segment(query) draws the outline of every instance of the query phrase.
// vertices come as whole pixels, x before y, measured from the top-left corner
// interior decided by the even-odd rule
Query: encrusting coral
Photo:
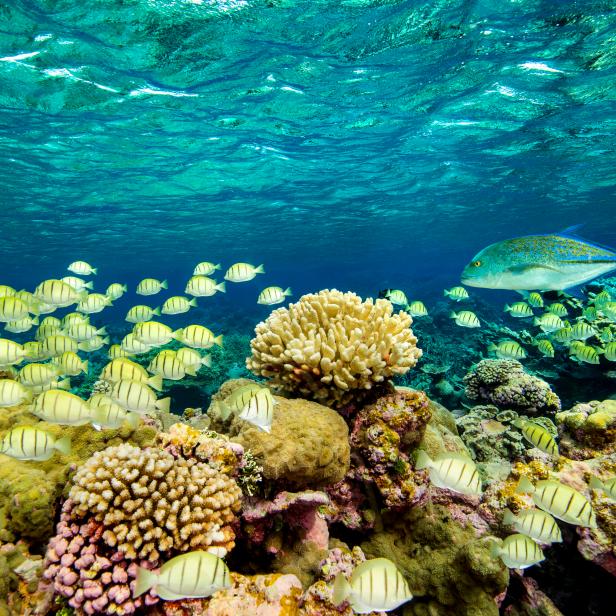
[[[456,423],[462,433],[461,437],[471,453],[474,460],[478,462],[488,463],[496,461],[510,461],[522,457],[526,448],[521,431],[510,424],[519,417],[514,411],[502,411],[491,405],[481,405],[474,407],[465,415],[457,419]]]
[[[103,540],[130,558],[158,559],[161,552],[207,549],[223,557],[234,545],[235,535],[230,525],[234,521],[241,502],[241,490],[232,478],[204,463],[191,459],[177,458],[162,449],[153,448],[143,449],[124,444],[95,453],[76,473],[69,497],[75,502],[73,516],[88,516],[104,525]]]
[[[602,402],[594,401],[586,403],[578,403],[568,410],[557,413],[555,420],[559,426],[561,434],[562,453],[573,459],[587,459],[616,452],[616,400],[606,400]]]
[[[468,398],[495,405],[500,409],[509,409],[525,415],[533,415],[552,414],[561,410],[560,400],[547,383],[541,379],[525,372],[522,364],[515,360],[485,359],[476,364],[464,378],[466,386],[465,393]]]
[[[420,442],[431,415],[428,397],[422,392],[406,389],[401,389],[380,398],[374,403],[363,408],[355,417],[350,438],[354,456],[349,476],[364,483],[373,483],[379,492],[386,508],[408,507],[423,493],[423,489],[417,490],[423,481],[416,479],[408,454],[409,450]]]
[[[275,309],[266,320],[258,324],[251,344],[252,354],[245,364],[255,374],[269,378],[271,385],[291,394],[315,400],[330,407],[340,408],[351,401],[357,403],[375,387],[384,383],[394,376],[404,374],[415,365],[421,356],[421,350],[416,346],[417,340],[409,326],[413,319],[405,312],[393,313],[393,304],[384,299],[362,301],[360,297],[351,292],[343,293],[336,290],[324,290],[316,294],[305,295],[288,307]]]

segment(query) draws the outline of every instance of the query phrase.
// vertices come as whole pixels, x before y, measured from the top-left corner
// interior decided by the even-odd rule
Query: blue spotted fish
[[[562,290],[579,285],[616,269],[616,252],[610,248],[589,242],[575,235],[576,226],[557,234],[535,235],[509,239],[491,245],[479,252],[464,269],[461,278],[462,284],[473,287],[526,291],[537,290]]]

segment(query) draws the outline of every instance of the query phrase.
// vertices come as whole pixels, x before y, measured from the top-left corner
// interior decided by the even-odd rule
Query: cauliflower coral
[[[402,310],[395,315],[393,305],[386,299],[368,299],[362,302],[361,298],[352,292],[343,293],[336,290],[324,290],[316,294],[307,294],[288,307],[274,310],[266,320],[258,324],[251,342],[252,354],[247,360],[247,367],[255,374],[270,378],[273,386],[291,394],[312,399],[329,406],[337,408],[362,398],[374,387],[397,375],[402,375],[416,364],[422,353],[410,327],[413,319]]]

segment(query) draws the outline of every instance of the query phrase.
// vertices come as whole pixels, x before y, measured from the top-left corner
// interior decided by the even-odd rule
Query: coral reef
[[[159,600],[155,593],[151,592],[134,599],[132,595],[137,571],[137,565],[148,568],[155,568],[159,563],[155,560],[128,560],[125,554],[104,543],[102,537],[105,531],[104,525],[91,519],[81,523],[75,522],[73,501],[68,499],[64,504],[56,535],[50,541],[46,556],[46,566],[43,577],[52,592],[67,599],[69,606],[75,609],[78,614],[112,614],[125,615],[134,614],[139,608],[156,604]]]
[[[315,400],[325,405],[338,408],[352,401],[356,404],[375,387],[398,375],[404,374],[418,362],[422,352],[416,347],[417,340],[410,329],[411,317],[405,312],[393,313],[393,304],[384,299],[362,301],[358,295],[332,290],[324,290],[316,294],[305,295],[288,307],[275,309],[266,320],[258,324],[251,344],[252,354],[247,360],[246,366],[255,374],[271,379],[270,383],[285,392]]]
[[[30,613],[34,606],[34,599],[43,565],[43,560],[41,556],[29,554],[28,546],[21,541],[16,544],[9,543],[0,545],[0,616],[10,616]]]
[[[489,526],[476,512],[476,506],[466,499],[458,499],[455,503],[445,494],[443,504],[434,502],[426,507],[415,507],[402,515],[393,513],[384,515],[382,528],[360,546],[368,558],[386,557],[394,561],[409,583],[414,599],[404,609],[404,614],[410,616],[429,614],[436,616],[498,616],[497,598],[508,588],[509,571],[497,560],[490,556],[490,542],[485,540]]]
[[[556,421],[559,425],[561,436],[561,453],[572,459],[587,459],[616,452],[616,400],[606,400],[602,402],[594,401],[586,403],[578,403],[570,409],[556,414]]]
[[[511,461],[521,457],[526,448],[523,437],[519,430],[512,426],[511,422],[518,418],[518,414],[513,411],[502,411],[491,405],[481,405],[474,407],[465,415],[457,419],[456,423],[461,431],[461,437],[475,461],[482,463],[489,463]]]
[[[469,399],[496,405],[500,410],[509,409],[525,415],[551,414],[560,411],[560,400],[547,383],[535,376],[528,374],[517,360],[486,359],[481,361],[473,367],[464,379],[466,386],[465,393]]]
[[[227,433],[232,441],[239,443],[253,454],[257,462],[263,469],[263,477],[267,480],[281,482],[300,488],[308,486],[318,487],[338,482],[343,478],[349,466],[350,452],[347,426],[343,418],[329,408],[308,400],[275,397],[274,420],[269,435],[250,424],[232,416],[228,425],[220,419],[216,401],[225,399],[235,388],[252,381],[239,380],[226,382],[215,396],[208,412],[212,420],[212,426],[219,431]]]
[[[211,616],[249,615],[260,616],[299,616],[299,602],[302,592],[301,582],[294,575],[271,574],[263,575],[245,576],[235,573],[231,573],[232,587],[216,592],[212,597],[204,599],[187,599],[160,603],[153,614],[161,616],[190,616],[200,614]]]
[[[408,456],[409,449],[421,441],[431,414],[428,398],[421,392],[401,389],[380,398],[373,404],[367,406],[356,415],[353,424],[350,440],[354,456],[350,474],[353,479],[374,484],[380,493],[385,507],[390,508],[409,507],[420,497],[424,490],[417,490],[422,481],[417,480]]]
[[[96,453],[76,472],[69,497],[74,501],[73,517],[91,517],[104,525],[103,540],[131,559],[139,558],[157,560],[161,552],[207,549],[223,557],[234,545],[234,533],[230,525],[240,507],[241,490],[232,478],[208,465],[193,459],[175,458],[168,452],[155,448],[141,449],[124,443]]]
[[[92,426],[63,426],[42,422],[27,412],[25,407],[4,410],[0,417],[0,429],[9,429],[16,425],[35,425],[57,438],[69,435],[72,445],[71,455],[56,454],[48,461],[32,463],[3,456],[0,466],[0,542],[14,542],[21,538],[40,544],[44,543],[53,533],[53,522],[56,506],[76,468],[94,453],[107,447],[125,442],[144,447],[154,442],[155,430],[144,425],[134,430],[127,425],[115,430],[96,431]]]

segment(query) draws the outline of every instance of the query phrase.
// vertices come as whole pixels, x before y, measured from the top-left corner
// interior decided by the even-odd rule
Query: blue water
[[[236,261],[265,264],[266,274],[249,283],[228,286],[228,293],[200,299],[197,311],[164,320],[174,327],[200,321],[217,333],[251,335],[255,324],[271,311],[255,303],[259,290],[269,285],[291,286],[294,300],[305,293],[333,287],[373,297],[385,288],[398,288],[427,305],[432,317],[414,323],[427,361],[441,364],[457,348],[463,357],[458,377],[486,353],[486,341],[450,322],[442,289],[458,284],[463,266],[485,245],[511,236],[553,232],[581,222],[587,238],[616,247],[615,53],[616,5],[610,2],[486,1],[395,2],[389,1],[132,1],[79,4],[68,1],[12,1],[0,10],[0,173],[1,283],[32,290],[42,279],[64,276],[68,263],[82,258],[100,269],[94,287],[101,292],[112,282],[128,283],[130,293],[91,321],[129,332],[123,316],[135,302],[158,306],[168,295],[181,294],[196,262],[208,260],[227,266]],[[503,304],[518,298],[513,292],[472,289],[473,305],[481,319],[514,328],[524,324],[503,315]],[[148,299],[134,295],[135,284],[146,275],[169,280],[169,292]],[[569,372],[566,355],[553,363],[535,356],[536,368]],[[597,370],[581,365],[576,371],[592,383]]]
[[[614,5],[610,2],[460,2],[337,1],[195,2],[138,1],[78,4],[68,1],[13,1],[4,4],[0,16],[0,146],[2,153],[0,210],[2,279],[23,288],[61,272],[73,259],[82,258],[99,266],[101,279],[135,282],[146,274],[184,281],[198,260],[265,262],[268,283],[293,286],[297,293],[332,286],[369,295],[384,287],[399,287],[423,299],[457,282],[463,265],[484,245],[513,235],[554,231],[572,224],[586,223],[585,236],[616,246],[614,187],[616,183]]]

